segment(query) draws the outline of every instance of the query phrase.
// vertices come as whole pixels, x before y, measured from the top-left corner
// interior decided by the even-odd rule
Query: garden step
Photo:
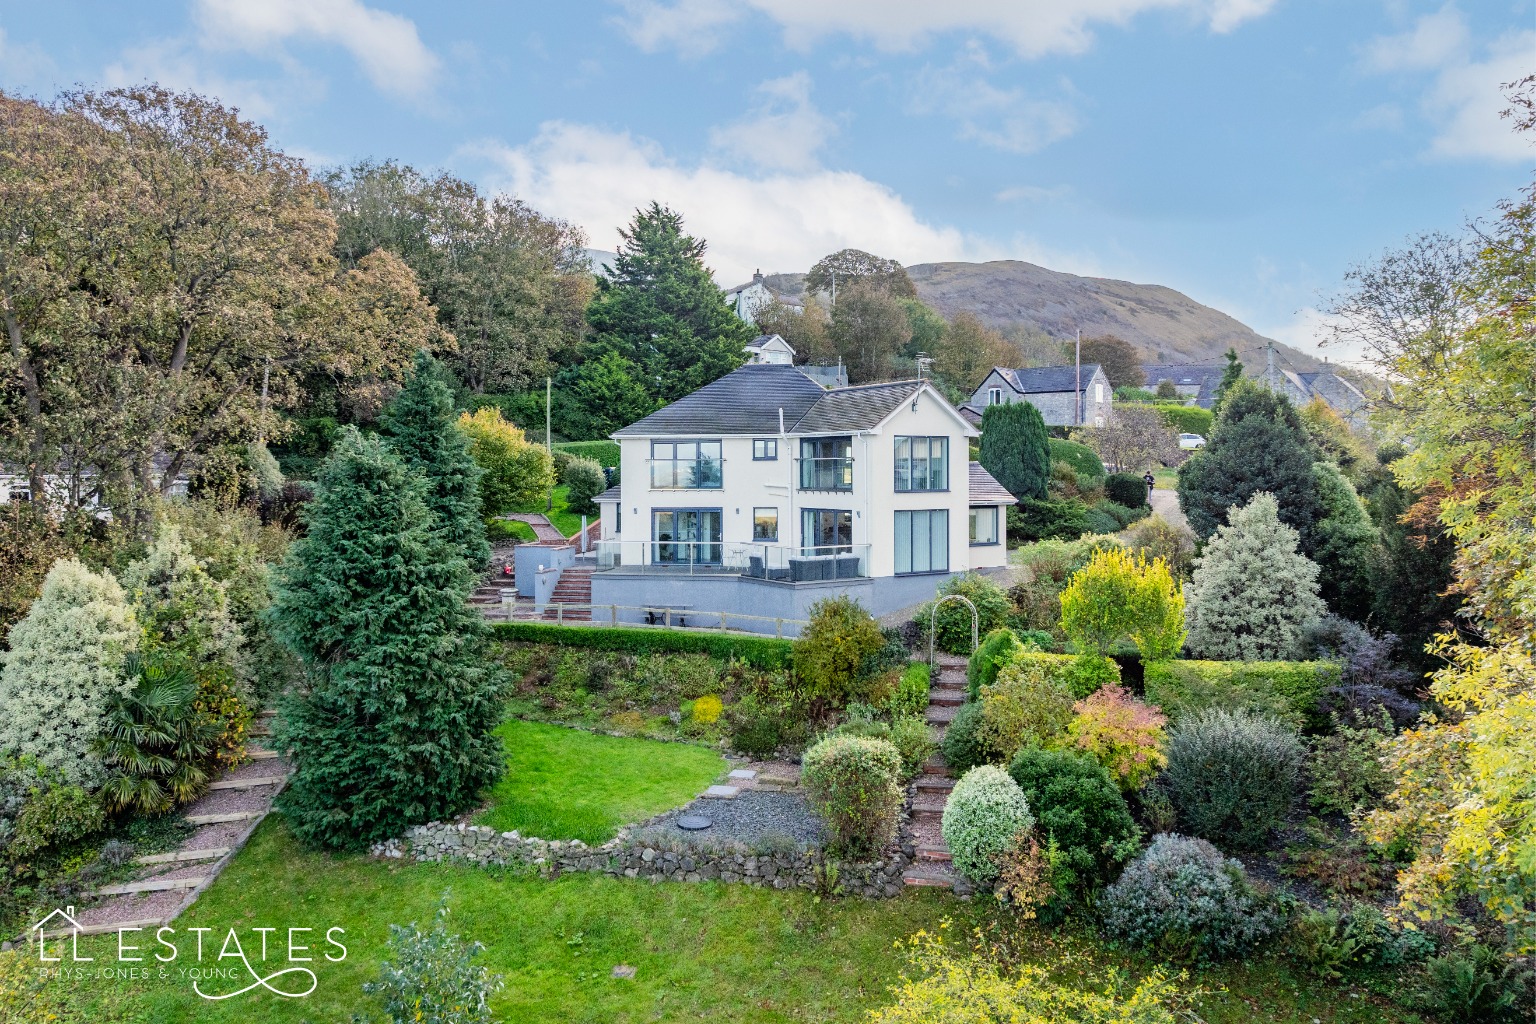
[[[42,932],[42,938],[46,941],[69,938],[75,935],[84,936],[93,936],[114,933],[122,929],[140,929],[152,932],[168,922],[166,917],[151,918],[82,924],[77,928],[68,928]],[[38,933],[32,932],[33,937]]]
[[[246,790],[264,787],[280,785],[285,781],[286,776],[265,776],[242,779],[221,780],[210,783],[207,790]]]
[[[701,796],[705,798],[716,799],[735,799],[738,795],[740,791],[738,787],[727,785],[710,785]]]
[[[178,890],[193,889],[207,881],[207,877],[197,877],[193,878],[157,879],[103,887],[90,894],[98,897]]]
[[[755,770],[745,769],[735,769],[728,773],[727,778],[733,783],[743,784],[750,783],[756,779],[758,774]]]
[[[922,765],[923,770],[926,774],[954,778],[954,772],[943,759],[942,754],[936,754]]]
[[[942,863],[949,863],[952,859],[951,853],[946,846],[919,846],[916,850],[916,859],[921,862]]]
[[[784,776],[778,776],[762,775],[754,780],[752,788],[763,791],[790,791],[798,788],[798,779]]]
[[[934,821],[941,820],[945,804],[947,800],[947,795],[920,794],[913,798],[912,805],[912,816],[914,820],[923,821]]]
[[[134,863],[142,865],[153,865],[192,862],[207,860],[216,860],[230,853],[230,847],[216,847],[207,849],[179,851],[168,853],[142,856],[135,858]]]
[[[185,820],[190,824],[195,826],[252,820],[260,818],[265,812],[261,811],[245,811],[217,814],[188,815]]]
[[[935,864],[931,866],[917,866],[909,867],[903,875],[903,883],[908,886],[946,888],[953,888],[954,882],[954,876],[948,867],[940,864]]]
[[[953,788],[955,781],[951,776],[934,774],[920,775],[916,781],[916,786],[919,793],[929,792],[946,794]]]
[[[953,721],[959,708],[955,706],[943,706],[934,704],[928,708],[925,717],[927,722],[936,725],[941,724],[946,725]]]
[[[254,748],[248,747],[246,753],[248,758],[253,761],[270,760],[278,758],[278,753],[274,750],[263,748]]]
[[[958,707],[966,701],[967,691],[959,688],[943,688],[930,690],[930,705]]]

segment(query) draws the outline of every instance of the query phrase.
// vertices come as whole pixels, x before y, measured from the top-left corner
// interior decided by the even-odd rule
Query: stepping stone
[[[710,785],[702,795],[703,798],[718,799],[733,799],[737,797],[740,791],[738,787],[727,785]]]
[[[631,980],[635,978],[637,971],[635,967],[623,964],[613,966],[611,973],[611,977],[617,979]]]
[[[743,769],[735,769],[728,773],[728,778],[735,782],[749,782],[757,778],[757,772],[753,770]]]
[[[151,865],[216,860],[230,853],[230,847],[216,847],[202,850],[179,851],[168,853],[142,856],[135,858],[134,863],[144,865]]]
[[[183,890],[195,888],[208,880],[203,877],[178,879],[158,879],[103,887],[94,891],[91,895],[100,897],[105,896],[125,895],[174,890]]]
[[[188,815],[185,820],[190,824],[195,826],[254,820],[259,818],[266,812],[262,811],[246,811],[217,814]]]
[[[798,779],[779,776],[762,776],[754,781],[753,788],[760,791],[790,791],[798,788]]]
[[[270,776],[266,777],[255,777],[246,779],[220,780],[209,784],[208,790],[246,790],[282,784],[285,780],[286,776]]]

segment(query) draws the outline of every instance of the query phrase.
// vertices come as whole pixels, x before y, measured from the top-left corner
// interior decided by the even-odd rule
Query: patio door
[[[652,562],[662,564],[696,564],[717,565],[721,563],[723,514],[721,509],[677,509],[673,510],[654,510],[653,515],[653,539]]]

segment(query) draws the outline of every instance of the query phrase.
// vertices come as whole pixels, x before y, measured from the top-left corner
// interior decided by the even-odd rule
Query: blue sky
[[[267,126],[278,145],[320,166],[373,156],[450,170],[583,226],[594,247],[611,249],[632,208],[654,197],[674,205],[710,243],[711,262],[725,285],[762,270],[803,270],[820,255],[850,245],[911,262],[1021,258],[1056,269],[1168,285],[1233,314],[1266,334],[1307,348],[1320,323],[1315,309],[1352,265],[1420,230],[1455,230],[1530,179],[1534,151],[1501,123],[1498,84],[1536,70],[1536,0],[979,0],[633,0],[551,3],[405,3],[398,0],[189,0],[116,4],[55,1],[0,11],[0,89],[45,96],[72,85],[113,86],[149,80],[217,95]]]

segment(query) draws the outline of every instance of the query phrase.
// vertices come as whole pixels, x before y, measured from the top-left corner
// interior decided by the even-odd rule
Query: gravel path
[[[1156,487],[1152,492],[1149,498],[1150,505],[1154,512],[1160,515],[1171,524],[1178,526],[1189,526],[1185,515],[1180,507],[1176,491],[1167,487]]]
[[[799,793],[753,791],[747,790],[733,799],[697,799],[685,807],[667,814],[662,820],[636,830],[633,836],[643,839],[662,839],[698,847],[734,843],[753,848],[765,845],[821,845],[824,837],[821,823]],[[698,832],[689,832],[676,826],[676,819],[685,814],[699,814],[713,819],[712,827]]]

